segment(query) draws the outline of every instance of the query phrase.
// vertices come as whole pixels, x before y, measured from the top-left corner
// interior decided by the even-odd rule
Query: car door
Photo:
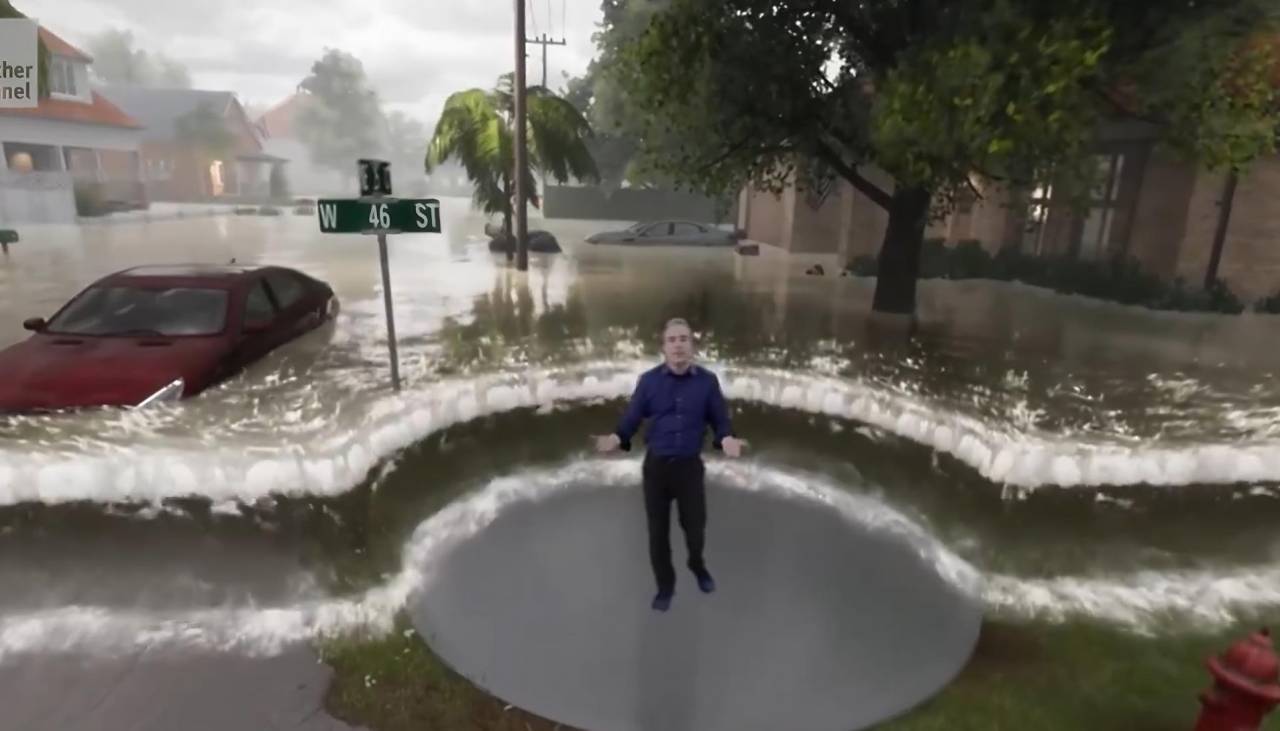
[[[671,236],[672,224],[668,221],[656,222],[643,229],[638,239],[638,243],[649,245],[665,244],[671,242]]]
[[[683,245],[703,245],[709,242],[704,235],[705,231],[699,226],[695,224],[687,222],[674,222],[672,225],[672,237],[673,243],[677,243]]]
[[[295,274],[287,270],[268,270],[265,276],[267,286],[278,309],[274,327],[273,347],[276,347],[315,327],[320,321],[322,304],[318,306],[313,301],[308,284]]]
[[[275,337],[273,333],[277,323],[279,310],[264,277],[256,277],[245,292],[240,322],[238,326],[240,332],[231,365],[236,369],[242,368],[260,359],[274,347]]]

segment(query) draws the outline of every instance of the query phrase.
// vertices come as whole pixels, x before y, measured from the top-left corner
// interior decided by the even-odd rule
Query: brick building
[[[1147,270],[1168,280],[1178,276],[1195,286],[1203,281],[1217,235],[1223,236],[1218,275],[1246,302],[1280,291],[1280,207],[1273,203],[1280,191],[1280,155],[1258,160],[1230,187],[1226,172],[1213,173],[1161,151],[1152,132],[1143,125],[1121,124],[1104,129],[1096,153],[1100,184],[1099,194],[1089,211],[1081,215],[1055,203],[1051,188],[1015,193],[984,181],[975,181],[984,196],[931,225],[925,236],[941,238],[952,244],[973,238],[991,252],[1012,245],[1029,254],[1063,254],[1094,260],[1115,256],[1133,256]],[[753,239],[795,252],[827,257],[842,264],[857,256],[877,254],[887,225],[887,212],[837,178],[827,188],[807,191],[789,187],[780,196],[744,189],[739,198],[739,225]],[[867,176],[889,191],[893,184],[887,175],[873,171]]]
[[[273,171],[279,179],[287,160],[264,151],[262,138],[233,92],[186,89],[171,89],[113,85],[101,88],[101,93],[143,124],[144,128],[141,151],[144,174],[151,199],[160,201],[265,200],[271,197],[271,182]],[[213,151],[183,132],[202,123],[194,121],[200,114],[220,124],[233,142],[228,150]]]

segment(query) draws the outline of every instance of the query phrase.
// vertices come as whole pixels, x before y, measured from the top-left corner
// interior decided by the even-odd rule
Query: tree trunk
[[[920,254],[931,201],[931,192],[922,188],[899,188],[893,193],[886,233],[878,258],[878,274],[872,309],[877,312],[914,315]]]
[[[1215,235],[1212,244],[1211,254],[1206,271],[1203,284],[1205,289],[1211,288],[1216,281],[1230,221],[1238,179],[1238,173],[1232,169],[1228,174],[1225,184]]]

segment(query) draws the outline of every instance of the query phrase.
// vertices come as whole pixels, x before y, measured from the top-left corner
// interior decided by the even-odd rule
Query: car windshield
[[[647,222],[639,222],[629,227],[626,231],[633,233],[639,233],[644,229],[650,224]]]
[[[48,325],[47,332],[76,335],[150,335],[173,336],[211,335],[223,331],[226,320],[228,295],[225,290],[210,288],[150,288],[127,286],[90,287]]]

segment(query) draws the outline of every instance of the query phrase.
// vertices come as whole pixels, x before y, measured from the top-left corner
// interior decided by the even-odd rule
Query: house
[[[109,208],[145,207],[147,200],[141,178],[140,149],[142,134],[141,123],[89,86],[89,69],[93,58],[42,26],[38,32],[49,52],[49,94],[33,108],[0,110],[0,221],[7,223],[50,222],[73,222],[77,214],[77,195],[83,212],[92,200]]]
[[[265,150],[290,161],[291,179],[299,193],[312,196],[335,195],[340,197],[358,193],[356,174],[356,158],[351,159],[349,169],[337,169],[314,162],[309,149],[298,130],[298,118],[315,101],[306,91],[298,90],[266,111],[255,120],[255,124],[265,138]],[[392,164],[393,191],[398,195],[411,196],[446,195],[427,183],[436,176],[426,176],[423,172],[420,158],[409,160],[388,158],[390,145],[390,129],[383,123],[374,132],[374,145],[366,152],[367,156],[388,159]],[[468,182],[462,194],[470,196],[472,189]]]
[[[262,140],[233,92],[156,88],[111,85],[100,88],[101,93],[145,126],[140,151],[149,196],[155,201],[260,201],[288,195],[284,172],[285,159],[265,152]]]
[[[1051,187],[1012,191],[989,181],[974,179],[981,198],[964,201],[945,219],[933,222],[925,234],[953,244],[974,239],[991,253],[1010,245],[1026,254],[1071,256],[1091,260],[1130,256],[1147,270],[1168,281],[1179,277],[1193,286],[1203,283],[1216,243],[1221,253],[1217,274],[1246,303],[1280,291],[1280,208],[1273,203],[1280,194],[1280,155],[1259,159],[1235,182],[1224,172],[1212,172],[1161,150],[1156,134],[1143,124],[1112,124],[1101,130],[1095,150],[1100,191],[1087,211],[1079,213],[1056,200]],[[749,238],[800,253],[828,257],[843,265],[858,256],[878,254],[887,224],[887,213],[842,179],[830,178],[827,186],[787,187],[780,196],[747,188],[739,197],[739,224]],[[893,190],[890,176],[872,172],[869,176],[884,189]]]
[[[264,149],[271,154],[289,161],[291,174],[290,179],[297,193],[310,196],[349,195],[356,184],[354,163],[351,171],[347,175],[312,162],[309,150],[299,137],[296,130],[297,115],[310,101],[310,97],[300,90],[273,106],[255,120],[255,125],[264,139]]]

